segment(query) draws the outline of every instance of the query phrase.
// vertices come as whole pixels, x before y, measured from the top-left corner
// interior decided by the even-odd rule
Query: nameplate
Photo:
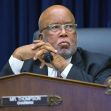
[[[19,107],[20,106],[38,106],[45,105],[49,106],[58,105],[61,103],[62,103],[62,98],[59,96],[55,95],[51,96],[53,95],[49,96],[51,95],[34,95],[30,96],[2,96],[0,99],[0,107],[15,106]]]

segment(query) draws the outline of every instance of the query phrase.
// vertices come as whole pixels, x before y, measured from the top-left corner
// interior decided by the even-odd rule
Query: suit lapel
[[[81,67],[85,66],[83,65],[83,61],[81,57],[80,51],[77,49],[77,51],[72,57],[71,63],[76,66]]]

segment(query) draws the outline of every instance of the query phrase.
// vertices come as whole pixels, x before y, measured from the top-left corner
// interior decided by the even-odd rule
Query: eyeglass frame
[[[51,30],[51,27],[55,25],[59,25],[61,30],[62,30],[63,27],[66,31],[67,29],[64,27],[67,25],[73,25],[75,30],[77,26],[77,24],[68,23],[64,24],[58,24],[54,23],[56,24],[50,24],[41,30],[39,31],[41,32],[48,29],[50,32]],[[56,31],[51,31],[53,32],[58,32]],[[71,32],[73,31],[69,31],[67,32]]]

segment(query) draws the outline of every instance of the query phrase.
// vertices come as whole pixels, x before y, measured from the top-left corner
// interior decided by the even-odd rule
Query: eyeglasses
[[[44,30],[48,30],[52,32],[60,32],[64,27],[65,31],[70,32],[72,32],[76,31],[77,24],[51,24],[41,30],[41,32]]]

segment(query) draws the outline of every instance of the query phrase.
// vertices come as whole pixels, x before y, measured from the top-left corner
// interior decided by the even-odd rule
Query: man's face
[[[67,59],[67,58],[71,57],[75,52],[76,51],[77,39],[76,32],[75,28],[73,31],[70,31],[66,30],[62,25],[62,28],[61,29],[57,31],[53,31],[49,29],[47,29],[43,31],[44,37],[46,42],[48,42],[57,50],[60,55]],[[48,18],[47,18],[45,26],[47,27],[50,23],[51,25],[54,24],[61,24],[59,25],[68,24],[74,24],[75,21],[74,20],[70,14],[62,10],[58,12],[56,9],[53,13],[52,12]]]

